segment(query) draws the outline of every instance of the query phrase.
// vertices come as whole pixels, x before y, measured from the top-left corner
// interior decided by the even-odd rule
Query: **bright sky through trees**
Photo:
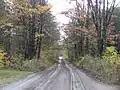
[[[72,4],[68,3],[71,1],[69,0],[48,0],[51,5],[52,3],[52,7],[53,6],[51,10],[52,10],[53,15],[55,15],[57,20],[60,24],[58,25],[62,26],[64,24],[68,24],[69,22],[69,18],[62,14],[59,14],[63,11],[65,11],[69,9],[74,7],[74,2],[70,3]],[[60,34],[61,32],[61,36],[65,36],[65,34],[61,29]],[[119,3],[120,0],[116,0],[118,1],[115,3]]]
[[[60,21],[61,25],[63,22],[65,24],[69,22],[69,18],[65,17],[65,16],[60,14],[60,12],[67,10],[72,7],[74,6],[69,3],[70,0],[48,0],[50,4],[54,5],[53,6],[52,9],[53,13],[56,17],[59,23]],[[116,0],[118,1],[115,3],[120,3],[120,0]],[[110,0],[110,1],[111,1],[112,0]],[[73,3],[73,2],[72,1],[72,3]]]
[[[57,20],[58,21],[60,26],[62,26],[64,24],[68,24],[69,22],[69,18],[62,14],[60,14],[61,12],[69,9],[72,7],[69,3],[69,0],[49,0],[49,3],[53,5],[51,6],[53,6],[51,10],[52,10],[53,15],[55,15]],[[61,41],[63,38],[62,37],[66,35],[65,34],[61,29],[60,31],[61,35]]]
[[[63,22],[65,24],[69,22],[69,18],[65,17],[65,16],[60,14],[61,12],[66,10],[70,8],[71,7],[68,0],[49,0],[49,3],[53,5],[52,9],[50,9],[54,12],[53,13],[56,17],[59,23],[60,21],[61,25]]]

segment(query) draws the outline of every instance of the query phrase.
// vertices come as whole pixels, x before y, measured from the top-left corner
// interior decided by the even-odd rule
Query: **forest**
[[[63,56],[67,58],[73,65],[81,69],[85,72],[93,76],[97,79],[106,83],[120,84],[120,8],[118,3],[114,0],[108,1],[110,0],[70,0],[70,4],[75,1],[75,7],[60,13],[70,18],[69,23],[62,26],[62,30],[65,34],[64,40],[62,40],[62,44],[60,44],[60,28],[57,26],[59,25],[51,11],[52,6],[45,0],[0,0],[0,69],[14,69],[22,71],[29,71],[33,72],[45,69],[55,64],[58,57],[63,52]]]
[[[120,55],[119,56],[120,48],[120,31],[119,27],[120,23],[120,10],[119,3],[117,3],[117,0],[111,0],[113,1],[105,0],[75,0],[71,0],[70,4],[73,2],[75,2],[75,7],[66,11],[62,12],[62,13],[71,19],[69,23],[70,24],[65,24],[64,28],[63,26],[63,31],[66,33],[67,37],[68,38],[64,38],[63,45],[67,52],[70,62],[71,62],[76,66],[93,77],[98,80],[103,82],[108,83],[119,84],[120,80]]]
[[[53,64],[55,61],[56,56],[57,58],[57,52],[58,40],[60,39],[60,35],[59,31],[57,27],[58,23],[55,20],[55,16],[53,16],[50,10],[51,6],[52,5],[46,4],[48,3],[44,0],[43,1],[27,0],[21,0],[5,1],[1,0],[0,11],[0,36],[0,49],[1,54],[0,67],[9,68],[13,68],[21,70],[24,68],[25,69],[29,68],[32,69],[31,65],[29,66],[27,66],[31,63],[35,63],[39,65],[34,65],[33,67],[37,66],[46,67]]]

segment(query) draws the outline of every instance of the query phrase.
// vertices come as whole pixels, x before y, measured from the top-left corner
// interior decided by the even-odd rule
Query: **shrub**
[[[120,82],[120,56],[118,55],[116,50],[115,47],[111,46],[113,47],[107,47],[106,51],[105,52],[103,57],[101,58],[94,58],[90,56],[87,55],[87,56],[77,59],[79,60],[75,62],[75,66],[76,65],[80,67],[84,70],[88,72],[93,75],[95,75],[96,78],[100,80],[101,80],[106,83],[119,84]]]
[[[106,63],[107,64],[111,64],[112,65],[117,64],[115,63],[119,60],[119,56],[117,54],[117,49],[116,51],[115,47],[111,46],[112,47],[107,47],[105,52],[103,58]]]
[[[110,46],[112,47],[107,47],[106,51],[105,52],[103,57],[104,63],[104,69],[107,76],[110,81],[114,83],[119,82],[120,78],[120,56],[116,53],[118,53],[116,49],[114,48],[116,47]]]
[[[81,60],[80,59],[77,63],[76,61],[76,65],[81,67],[81,68],[86,70],[89,71],[90,71],[99,75],[99,74],[103,73],[101,71],[102,67],[101,60],[98,58],[94,58],[90,56],[84,56],[86,57],[82,57]]]
[[[44,64],[45,67],[49,67],[55,63],[57,59],[57,52],[59,51],[55,50],[45,50],[43,51],[42,52],[42,56],[41,54],[42,58],[42,62],[41,60],[42,64]]]
[[[33,60],[27,60],[23,61],[22,70],[35,72],[38,71],[37,62],[37,60],[35,59],[31,59]]]

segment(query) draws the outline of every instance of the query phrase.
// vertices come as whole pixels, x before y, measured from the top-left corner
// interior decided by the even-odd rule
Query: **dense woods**
[[[21,68],[23,65],[24,61],[28,60],[32,60],[33,58],[37,60],[37,66],[41,66],[39,65],[43,62],[44,63],[42,59],[44,59],[45,58],[45,54],[44,55],[44,56],[41,56],[42,54],[43,53],[47,53],[49,59],[52,60],[50,63],[53,63],[56,57],[55,54],[57,55],[55,51],[50,50],[53,49],[58,50],[55,48],[59,45],[57,43],[60,38],[60,34],[58,29],[57,28],[57,22],[55,22],[55,17],[52,15],[50,10],[51,8],[47,1],[43,0],[17,0],[5,1],[1,0],[0,3],[1,3],[0,8],[0,17],[0,47],[1,53],[5,54],[5,56],[1,62],[0,62],[4,67],[8,67]],[[51,54],[55,55],[50,59],[51,55],[50,57]]]
[[[69,24],[65,24],[59,28],[64,31],[66,35],[60,43],[60,34],[58,24],[55,19],[55,16],[52,15],[51,10],[52,6],[48,4],[49,3],[45,0],[0,0],[0,68],[12,68],[22,70],[29,70],[33,71],[37,68],[43,69],[50,66],[54,64],[61,53],[69,59],[74,65],[79,67],[90,74],[95,75],[96,78],[104,82],[109,83],[115,83],[119,84],[120,80],[120,23],[120,8],[116,1],[118,0],[70,0],[70,4],[75,1],[75,7],[70,9],[67,11],[60,12],[70,18]]]
[[[119,23],[116,21],[119,16],[118,17],[116,12],[115,12],[117,8],[115,0],[111,3],[110,4],[108,0],[100,1],[102,0],[96,0],[95,2],[91,0],[86,1],[84,0],[82,2],[82,4],[80,0],[76,1],[76,7],[65,12],[62,13],[71,18],[71,22],[67,25],[67,27],[65,31],[68,36],[69,41],[72,42],[72,47],[75,47],[72,49],[76,49],[75,52],[74,51],[76,57],[80,55],[91,54],[95,56],[99,56],[99,57],[103,55],[105,50],[106,50],[106,47],[110,44],[111,40],[109,40],[115,38],[118,39],[119,37],[118,33],[119,34],[115,28],[115,23]],[[118,43],[117,41],[116,43]],[[116,48],[118,48],[117,46]]]
[[[117,3],[116,0],[108,1],[110,0],[71,0],[71,4],[73,2],[75,2],[75,8],[72,8],[67,11],[61,13],[64,14],[71,19],[69,23],[69,24],[64,25],[67,27],[62,27],[65,29],[63,29],[67,36],[64,41],[65,45],[64,43],[65,48],[67,48],[68,52],[68,56],[73,64],[79,67],[83,70],[87,72],[92,75],[98,79],[108,83],[116,83],[116,81],[118,85],[119,77],[120,73],[119,72],[120,68],[119,66],[120,58],[119,54],[120,48],[120,44],[119,39],[120,41],[119,26],[119,8]]]

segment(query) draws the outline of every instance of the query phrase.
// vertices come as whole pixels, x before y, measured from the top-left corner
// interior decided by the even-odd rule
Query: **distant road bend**
[[[120,88],[106,85],[99,83],[93,80],[87,76],[82,72],[76,68],[72,66],[72,65],[65,61],[65,65],[59,64],[50,68],[45,71],[41,72],[43,73],[38,73],[25,79],[15,83],[13,83],[7,86],[1,88],[0,90],[120,90]]]

